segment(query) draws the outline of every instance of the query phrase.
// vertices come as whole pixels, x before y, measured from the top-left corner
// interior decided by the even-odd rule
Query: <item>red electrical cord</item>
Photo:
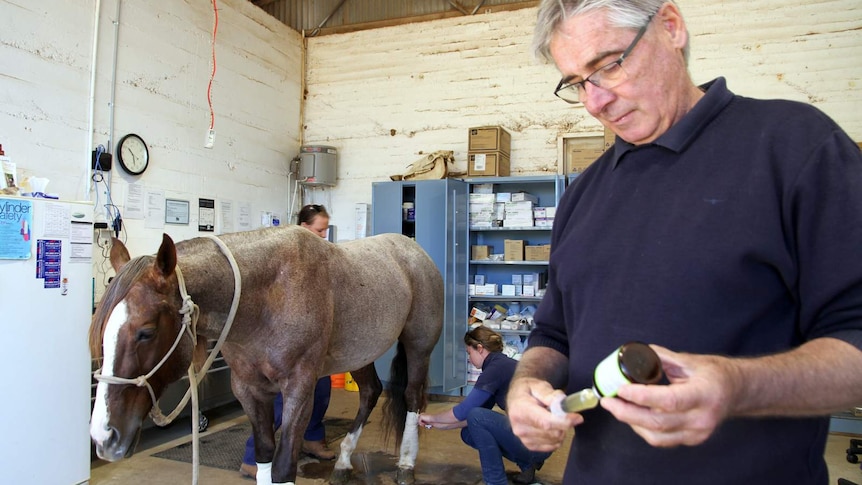
[[[211,122],[210,123],[210,130],[214,129],[214,113],[212,101],[212,86],[216,71],[216,61],[215,44],[218,27],[218,11],[216,3],[217,0],[212,0],[214,15],[214,23],[211,46],[212,46],[212,71],[207,90],[207,97],[210,113]]]

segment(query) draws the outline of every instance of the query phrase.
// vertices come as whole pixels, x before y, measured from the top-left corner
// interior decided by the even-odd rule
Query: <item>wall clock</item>
[[[139,135],[135,134],[127,134],[119,141],[117,151],[118,159],[123,169],[128,173],[134,175],[140,175],[147,169],[149,160],[149,154],[147,145]]]

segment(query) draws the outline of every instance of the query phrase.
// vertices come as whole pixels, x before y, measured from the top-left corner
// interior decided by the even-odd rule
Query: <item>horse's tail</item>
[[[388,437],[395,432],[396,443],[400,444],[405,430],[406,417],[409,410],[406,395],[406,390],[408,383],[408,363],[404,346],[399,340],[396,354],[391,364],[390,377],[388,385],[388,398],[383,405],[383,415],[382,424],[384,432],[384,436]],[[426,383],[424,379],[420,384],[417,394],[419,400],[417,409],[411,411],[419,412],[425,409],[426,401],[425,391]]]

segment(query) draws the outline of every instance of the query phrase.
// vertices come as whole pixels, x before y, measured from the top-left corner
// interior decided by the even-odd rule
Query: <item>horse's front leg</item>
[[[278,448],[272,464],[271,477],[271,482],[261,482],[260,468],[257,477],[257,485],[286,484],[295,484],[297,473],[299,454],[301,448],[302,436],[308,424],[311,412],[313,389],[316,379],[312,378],[317,374],[311,372],[305,372],[303,376],[294,375],[285,380],[291,384],[282,387],[283,404],[281,434]]]
[[[232,380],[232,387],[234,394],[240,402],[249,419],[252,429],[254,448],[254,456],[257,466],[256,481],[257,485],[271,485],[270,471],[275,453],[275,416],[274,405],[275,395],[253,386],[243,383],[235,373]]]

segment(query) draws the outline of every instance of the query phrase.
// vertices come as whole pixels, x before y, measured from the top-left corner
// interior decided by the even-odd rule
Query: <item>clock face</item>
[[[138,175],[144,172],[148,166],[149,156],[148,149],[145,143],[141,137],[135,134],[128,134],[121,139],[118,145],[118,158],[122,167],[129,173],[134,175]]]

